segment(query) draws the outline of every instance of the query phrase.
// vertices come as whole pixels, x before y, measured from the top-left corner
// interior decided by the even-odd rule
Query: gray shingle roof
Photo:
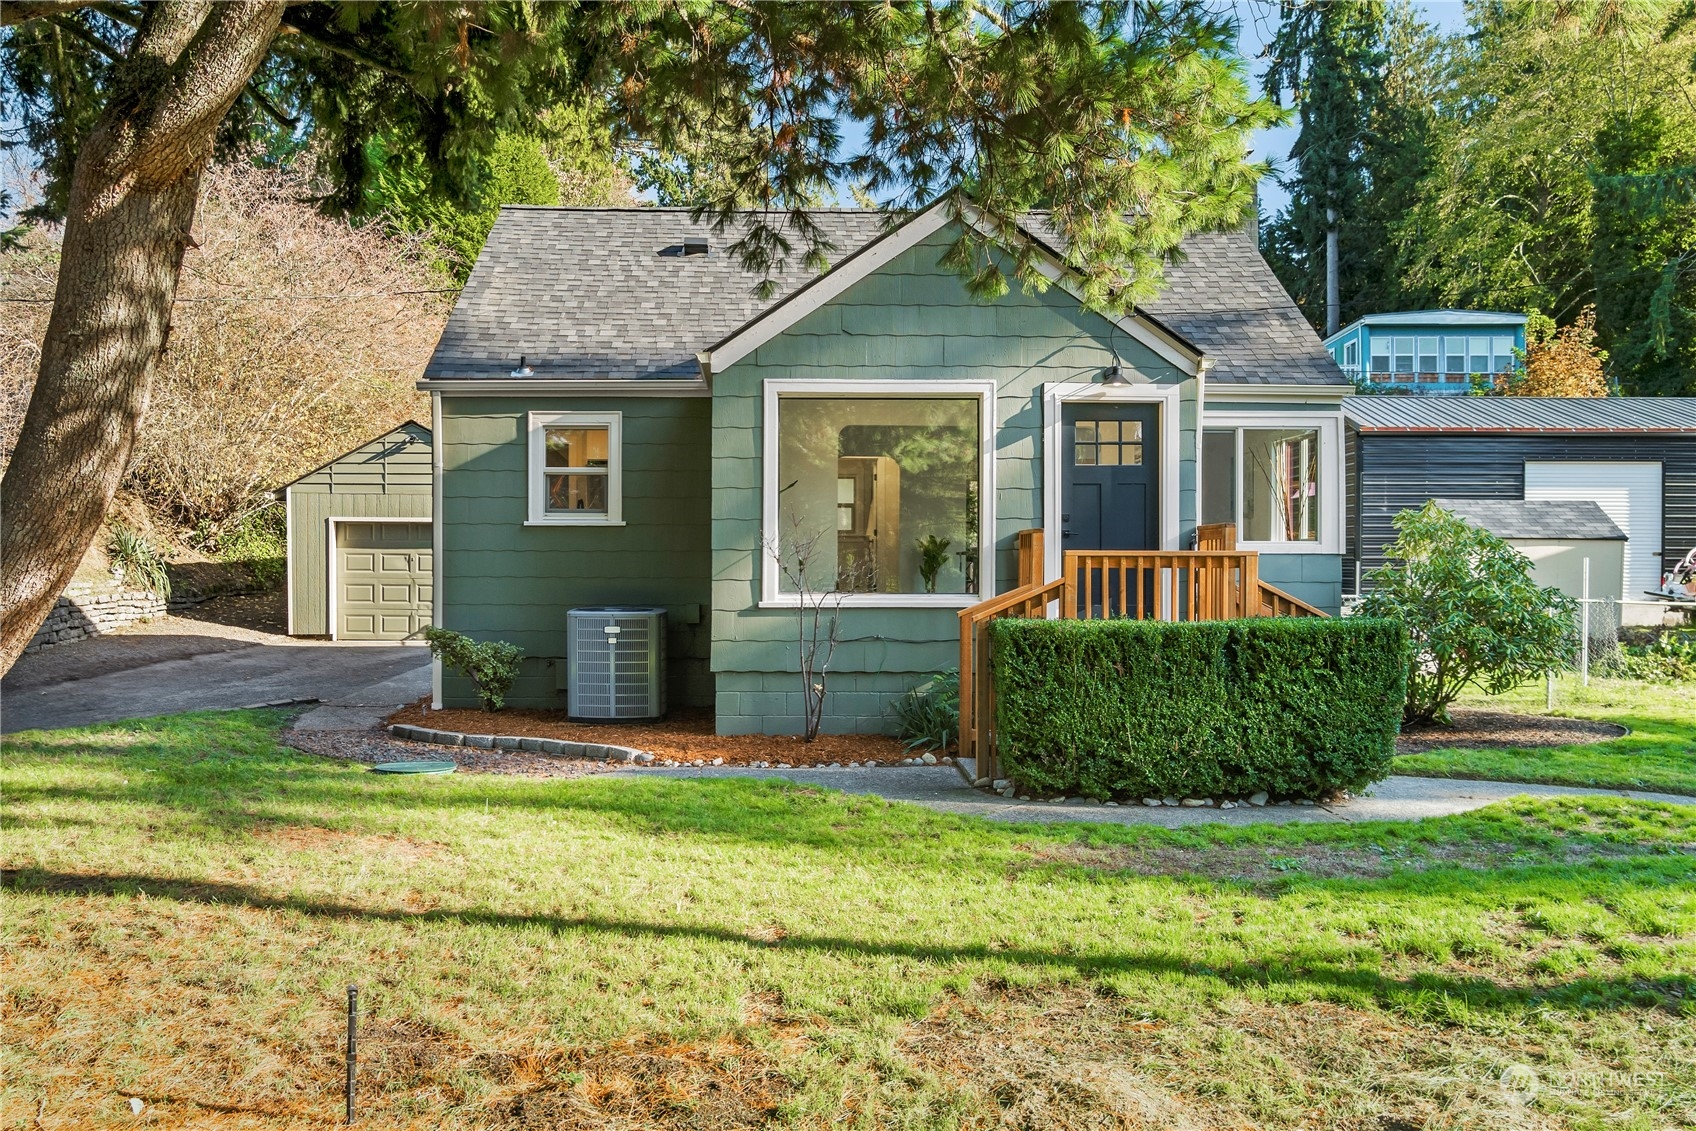
[[[1258,251],[1253,234],[1245,228],[1227,232],[1196,234],[1183,242],[1184,260],[1166,268],[1167,288],[1146,307],[1148,313],[1198,344],[1213,363],[1207,373],[1208,384],[1349,385],[1348,381]]]
[[[1549,433],[1650,432],[1696,433],[1696,398],[1615,397],[1604,398],[1358,396],[1345,400],[1344,409],[1347,422],[1364,432],[1446,433],[1459,432],[1500,433],[1530,432]]]
[[[729,248],[741,232],[712,233],[709,222],[695,223],[686,208],[503,208],[425,371],[425,378],[507,378],[523,357],[538,379],[677,379],[698,374],[695,356],[817,277],[795,257],[774,278],[770,298],[756,296],[759,275],[745,271]],[[1248,232],[1196,236],[1185,243],[1186,260],[1168,269],[1168,289],[1145,312],[1198,346],[1211,361],[1210,382],[1342,385],[1346,381],[1259,255]],[[836,247],[829,259],[837,264],[886,231],[886,215],[868,210],[820,210],[812,215]],[[708,255],[677,255],[685,237],[705,237],[712,247]],[[1037,217],[1031,231],[1045,240]]]
[[[1503,499],[1435,499],[1437,505],[1464,519],[1471,524],[1503,538],[1528,539],[1626,540],[1627,536],[1608,516],[1597,503],[1590,501],[1534,501]]]

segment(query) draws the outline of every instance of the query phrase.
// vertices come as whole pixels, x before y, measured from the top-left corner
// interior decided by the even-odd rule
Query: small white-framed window
[[[528,420],[529,525],[622,525],[622,414],[617,412],[530,412]]]
[[[1360,346],[1358,340],[1351,340],[1344,344],[1343,368],[1351,374],[1358,373],[1360,361]]]
[[[993,590],[993,500],[994,384],[974,381],[766,380],[765,392],[761,603],[772,607],[800,603],[805,592],[833,592],[844,605],[965,607]]]
[[[1203,428],[1200,513],[1204,522],[1235,522],[1243,549],[1277,553],[1338,553],[1341,520],[1339,428],[1335,416],[1296,412],[1274,418],[1209,415]]]

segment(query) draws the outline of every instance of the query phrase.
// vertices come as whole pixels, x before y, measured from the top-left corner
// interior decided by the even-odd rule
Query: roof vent
[[[521,355],[518,366],[509,373],[512,378],[526,378],[534,376],[534,371],[527,363],[526,357]]]
[[[685,237],[682,243],[682,254],[685,256],[704,255],[708,254],[709,248],[708,240],[704,237]]]

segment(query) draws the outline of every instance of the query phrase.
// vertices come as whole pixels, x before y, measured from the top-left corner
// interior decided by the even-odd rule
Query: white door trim
[[[1186,381],[1169,384],[1118,385],[1059,383],[1047,383],[1042,386],[1043,413],[1042,452],[1043,484],[1043,517],[1046,579],[1060,576],[1063,550],[1059,517],[1062,505],[1061,432],[1064,405],[1076,403],[1155,403],[1159,409],[1160,459],[1158,469],[1159,526],[1162,550],[1180,550],[1179,478],[1181,396]]]

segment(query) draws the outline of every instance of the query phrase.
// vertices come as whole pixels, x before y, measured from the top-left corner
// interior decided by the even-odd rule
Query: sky
[[[1248,62],[1251,80],[1258,92],[1267,61],[1260,55],[1275,33],[1278,21],[1276,3],[1271,0],[1235,0],[1235,7],[1240,27],[1239,50]],[[1259,130],[1253,140],[1251,154],[1256,159],[1270,158],[1282,166],[1298,133],[1297,125]],[[1415,7],[1442,32],[1460,31],[1465,27],[1464,5],[1459,0],[1415,0]],[[1260,190],[1262,212],[1269,218],[1284,208],[1290,196],[1272,176],[1262,179]]]

